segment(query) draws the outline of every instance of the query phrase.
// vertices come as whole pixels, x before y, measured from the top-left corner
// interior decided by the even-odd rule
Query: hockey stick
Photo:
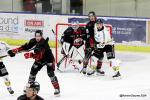
[[[60,70],[60,66],[63,61],[67,59],[68,55],[64,55],[56,65],[57,66],[57,70],[61,72],[62,72],[64,71]],[[56,37],[56,34],[52,28],[51,30],[55,37]],[[57,41],[60,43],[60,40]]]
[[[59,68],[61,63],[66,59],[67,55],[63,56],[57,64],[57,68]]]
[[[0,56],[0,59],[7,57],[9,55],[4,55],[6,56]]]
[[[11,55],[6,54],[8,55],[0,56],[0,59],[10,56]],[[27,50],[27,52],[34,50],[32,48],[31,50]],[[25,52],[23,51],[21,52],[17,52],[20,53]],[[17,54],[17,53],[16,52],[16,54]]]
[[[88,59],[89,61],[90,57],[94,54],[92,53],[93,51],[89,52],[88,52],[87,56],[86,54],[81,63],[87,60]],[[81,73],[82,73],[84,68],[82,68],[80,72]],[[89,68],[93,69],[91,67],[92,66],[86,65],[89,66]]]
[[[16,54],[24,52],[28,52],[33,50],[37,50],[37,49],[34,45],[34,47],[28,50],[24,50],[20,52],[17,52]],[[49,39],[48,36],[42,45],[43,48],[47,42],[48,44]],[[10,56],[8,53],[7,55],[1,56],[0,55],[0,59]]]

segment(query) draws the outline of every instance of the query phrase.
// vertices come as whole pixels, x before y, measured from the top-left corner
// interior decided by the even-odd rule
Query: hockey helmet
[[[35,89],[38,93],[40,89],[40,84],[39,83],[34,81],[35,82],[30,82],[27,86],[27,88],[32,88],[35,92]]]
[[[75,30],[77,30],[79,27],[79,21],[77,19],[73,19],[71,22],[71,27]]]
[[[97,19],[96,22],[96,24],[103,24],[103,20],[101,19]]]

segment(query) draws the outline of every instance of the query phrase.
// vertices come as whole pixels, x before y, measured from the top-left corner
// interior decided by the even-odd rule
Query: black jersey
[[[86,48],[93,47],[94,47],[94,24],[95,26],[96,21],[89,21],[86,26],[87,37],[88,37],[86,41]]]
[[[96,22],[97,21],[89,21],[86,26],[87,32],[87,33],[90,37],[94,37],[94,26]]]
[[[25,94],[20,96],[16,99],[19,100],[30,100],[32,99],[28,98]],[[37,95],[34,100],[45,100],[43,98]]]
[[[34,48],[34,52],[35,58],[34,59],[39,62],[52,61],[54,58],[52,52],[48,43],[48,41],[46,41],[43,37],[38,43],[34,37],[33,39],[32,39],[27,43],[21,46],[22,50],[31,50],[29,49]]]
[[[84,39],[85,41],[87,36],[85,35],[87,35],[86,33],[86,29],[84,27],[80,27],[76,30],[78,31],[73,31],[75,30],[71,27],[68,27],[64,32],[62,37],[65,43],[66,42],[67,42],[71,44],[71,46],[74,46],[78,48],[79,47],[83,45],[84,43]]]

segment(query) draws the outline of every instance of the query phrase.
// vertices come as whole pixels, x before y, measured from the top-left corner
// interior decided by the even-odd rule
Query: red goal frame
[[[56,45],[55,43],[56,47],[55,54],[56,58],[55,56],[56,63],[57,65],[58,61],[58,38],[59,32],[58,34],[59,30],[59,26],[68,26],[68,27],[72,24],[66,23],[57,23],[56,26],[56,32],[55,30],[56,34],[56,39],[55,37]],[[104,24],[104,27],[105,25],[108,29],[109,28],[110,33],[112,36],[112,25],[108,24]],[[85,24],[79,24],[79,26],[84,27],[87,25]],[[63,34],[62,32],[61,34]]]

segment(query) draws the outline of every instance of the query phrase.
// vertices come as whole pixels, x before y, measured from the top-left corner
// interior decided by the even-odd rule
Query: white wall
[[[110,15],[110,0],[84,0],[83,5],[84,5],[83,9],[84,8],[83,12],[85,13],[83,14],[86,14],[90,11],[94,11],[99,15]]]
[[[12,0],[6,0],[2,1],[2,0],[0,2],[0,11],[10,11],[8,12],[12,11]]]
[[[88,14],[88,12],[92,10],[96,12],[98,14],[96,15],[109,16],[119,16],[136,17],[150,17],[150,12],[149,14],[150,8],[150,0],[83,0],[84,5],[83,10],[84,14]]]
[[[16,12],[23,11],[22,5],[23,5],[22,1],[24,0],[13,0],[13,11]],[[10,1],[11,0],[9,0],[9,1]]]
[[[22,0],[1,0],[0,3],[0,11],[11,12],[21,12],[22,10]]]

